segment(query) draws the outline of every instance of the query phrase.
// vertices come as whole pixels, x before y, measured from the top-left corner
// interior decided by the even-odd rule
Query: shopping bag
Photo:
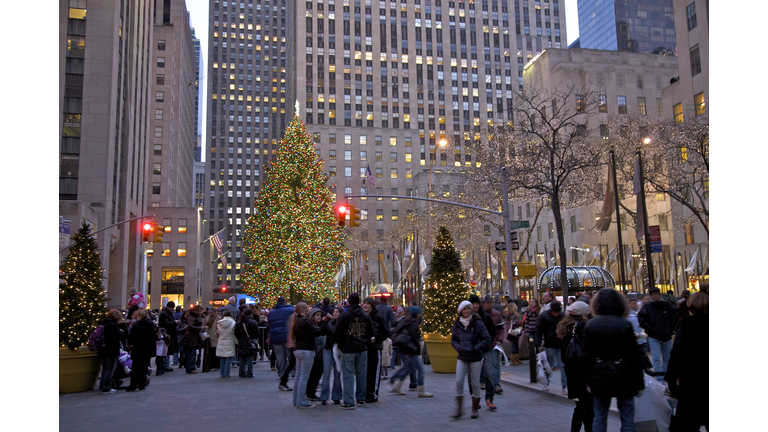
[[[510,361],[506,355],[501,345],[497,345],[497,346],[493,348],[499,352],[499,356],[500,364],[505,366],[509,366],[511,362]]]
[[[552,371],[550,366],[547,360],[545,352],[541,352],[536,355],[537,367],[537,382],[547,388],[549,384],[550,380],[552,376]]]
[[[644,372],[644,377],[645,389],[643,395],[635,400],[635,425],[638,432],[668,432],[672,413],[671,407],[665,395],[665,385],[661,383],[649,375]]]
[[[341,366],[342,354],[339,348],[337,343],[336,342],[333,346],[333,357],[335,361],[336,367],[336,371],[340,373],[341,373]]]

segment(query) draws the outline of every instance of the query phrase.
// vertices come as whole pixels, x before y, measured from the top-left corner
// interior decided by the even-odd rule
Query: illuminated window
[[[185,218],[180,218],[178,221],[179,226],[178,227],[178,233],[183,234],[187,232],[187,219]]]
[[[702,93],[696,94],[694,97],[696,113],[697,116],[705,113],[706,111],[705,102],[703,92]]]
[[[618,96],[618,110],[619,114],[627,114],[626,96]]]
[[[675,124],[679,124],[683,122],[684,122],[684,118],[683,111],[682,102],[677,104],[673,106],[673,111]]]
[[[638,114],[643,116],[647,115],[645,97],[639,97],[637,98],[638,108]]]
[[[351,135],[347,134],[345,134],[344,139],[344,144],[349,145],[351,145]]]
[[[398,210],[392,210],[391,219],[393,221],[398,221],[399,219]]]
[[[397,170],[397,168],[391,168],[391,172],[390,174],[391,178],[395,178],[396,179],[398,175]]]
[[[607,96],[604,94],[600,94],[599,97],[598,104],[599,112],[603,113],[607,113]]]
[[[390,162],[397,162],[397,158],[398,154],[395,152],[391,152],[390,155]]]
[[[411,179],[413,176],[412,171],[414,171],[410,168],[406,168],[406,177],[407,179]]]
[[[179,242],[177,245],[177,257],[185,257],[186,255],[186,242]]]
[[[376,212],[376,220],[379,221],[383,221],[383,209],[377,209]]]
[[[162,250],[161,256],[164,257],[169,257],[170,255],[170,246],[171,246],[170,242],[163,242],[162,245],[161,252]]]
[[[397,138],[393,136],[391,137],[390,138],[390,146],[397,146]]]

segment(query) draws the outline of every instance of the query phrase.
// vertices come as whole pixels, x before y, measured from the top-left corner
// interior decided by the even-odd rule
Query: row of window
[[[160,250],[161,252],[161,257],[171,257],[171,242],[162,242]],[[187,246],[187,242],[177,242],[176,255],[178,257],[186,257]],[[154,255],[154,245],[153,248],[147,250],[147,257],[151,259]]]

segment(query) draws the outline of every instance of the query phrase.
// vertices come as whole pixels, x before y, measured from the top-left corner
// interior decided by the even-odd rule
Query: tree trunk
[[[560,258],[560,282],[563,298],[563,309],[567,306],[568,296],[568,287],[566,265],[566,253],[564,241],[564,236],[561,212],[559,193],[556,191],[551,198],[552,200],[552,208],[555,219],[555,224],[558,243],[558,254]]]

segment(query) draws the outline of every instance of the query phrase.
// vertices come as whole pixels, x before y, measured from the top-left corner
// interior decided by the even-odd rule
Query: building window
[[[164,74],[157,74],[156,77],[156,85],[164,85]]]
[[[647,113],[645,97],[639,97],[637,98],[638,108],[638,114],[643,116],[647,115]]]
[[[391,168],[391,178],[396,179],[398,176],[398,172],[397,168]]]
[[[554,237],[554,226],[552,222],[548,223],[548,229],[549,237],[550,239]]]
[[[344,139],[344,144],[347,145],[351,145],[352,141],[351,139],[351,135],[347,134],[345,134]]]
[[[352,155],[351,157],[352,151],[350,150],[345,150],[344,153],[344,160],[347,161],[351,161],[352,159]]]
[[[542,239],[542,228],[541,226],[537,226],[537,241],[541,241]]]
[[[157,67],[160,68],[164,68],[165,64],[165,58],[163,57],[158,57],[157,60]]]
[[[409,162],[408,163],[412,162],[412,153],[405,153],[405,162]]]
[[[683,110],[682,103],[677,104],[673,106],[673,111],[675,124],[679,124],[683,122],[684,120]]]
[[[352,167],[346,166],[344,169],[345,177],[351,177],[352,175]]]
[[[162,170],[161,169],[162,164],[160,163],[154,163],[153,166],[153,174],[158,175],[160,175]]]
[[[169,257],[170,255],[171,242],[162,242],[161,252],[162,250],[161,256],[164,257]]]
[[[697,74],[701,73],[701,64],[700,57],[699,46],[698,44],[690,49],[690,54],[691,68],[692,76],[696,76]]]
[[[178,221],[178,233],[183,234],[187,232],[187,219],[185,218],[180,218]]]
[[[329,169],[329,176],[334,177],[336,176],[336,167],[334,166],[330,166]]]
[[[186,242],[179,242],[177,245],[177,257],[185,257],[186,255]]]
[[[600,129],[600,134],[602,139],[608,139],[609,137],[609,132],[608,125],[606,124],[601,124],[599,125]]]
[[[685,226],[685,231],[686,243],[687,245],[691,244],[695,244],[694,229],[694,224],[692,223],[686,223]]]
[[[160,126],[154,128],[154,137],[157,138],[162,138],[163,134],[163,128]]]
[[[398,221],[399,219],[398,210],[392,210],[391,216],[391,220],[394,221]]]
[[[663,116],[662,101],[662,99],[661,98],[657,98],[657,114],[659,117]]]
[[[607,113],[607,96],[604,94],[599,94],[599,98],[598,103],[599,112],[603,113]]]
[[[618,103],[617,101],[618,106],[618,110],[619,114],[627,114],[626,97],[624,96],[618,96]]]
[[[390,162],[397,162],[397,153],[395,152],[391,152],[390,155]]]
[[[368,220],[368,211],[365,209],[360,209],[360,220]]]
[[[157,50],[160,51],[165,51],[166,41],[164,40],[158,40],[157,43]]]
[[[574,216],[573,214],[570,219],[571,230],[570,230],[572,233],[577,232],[578,228],[578,227],[575,214]]]
[[[157,195],[161,193],[160,190],[161,187],[159,182],[154,182],[152,185],[152,193],[155,195]]]
[[[383,209],[377,209],[376,212],[376,221],[383,221]]]
[[[687,19],[688,31],[689,31],[697,27],[697,22],[695,2],[690,3],[692,4],[687,5],[686,9],[687,15]]]
[[[164,100],[164,92],[160,91],[158,92],[156,92],[156,102],[163,102]]]
[[[391,136],[390,139],[390,146],[397,146],[397,137],[393,136]]]
[[[163,120],[163,109],[155,109],[155,120]]]
[[[330,150],[329,151],[329,160],[336,160],[336,150],[332,149]]]
[[[407,179],[411,179],[413,175],[413,170],[410,168],[406,168],[406,177]]]
[[[669,230],[668,217],[667,215],[661,214],[659,215],[658,215],[660,230],[663,231],[667,231]]]
[[[696,116],[703,114],[706,112],[705,103],[703,92],[701,93],[694,95],[695,109]]]
[[[375,177],[378,178],[382,178],[383,176],[383,172],[382,168],[377,168],[379,167],[375,168]]]
[[[161,144],[158,144],[154,145],[154,155],[158,156],[161,155],[162,155],[162,146]]]
[[[584,103],[584,99],[583,95],[579,94],[575,94],[576,107],[577,113],[583,113],[585,108]]]

